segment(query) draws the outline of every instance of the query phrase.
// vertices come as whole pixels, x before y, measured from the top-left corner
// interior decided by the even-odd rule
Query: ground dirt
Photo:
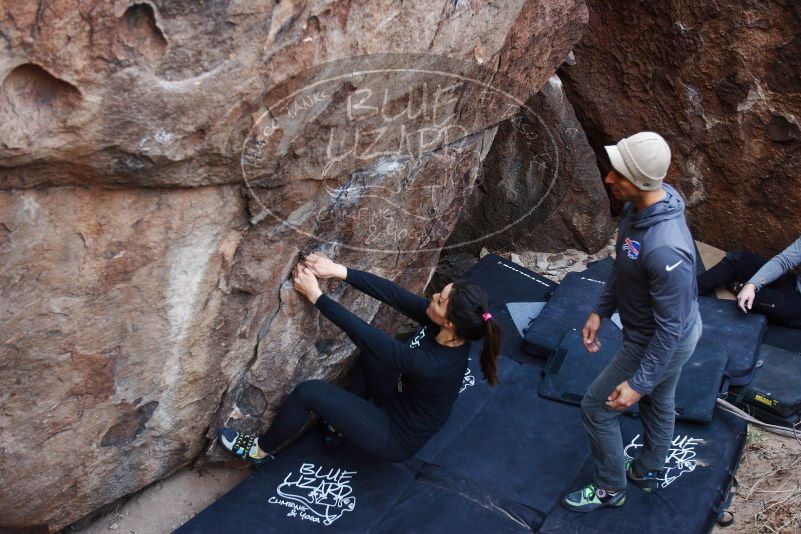
[[[746,448],[736,475],[739,485],[730,510],[734,515],[734,523],[728,527],[717,527],[712,531],[716,534],[767,533],[788,533],[798,534],[801,530],[801,440],[801,431],[798,438],[778,436],[757,428],[751,425],[748,432]]]

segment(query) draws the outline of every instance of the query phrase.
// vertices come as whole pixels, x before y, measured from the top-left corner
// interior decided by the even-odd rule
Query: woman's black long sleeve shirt
[[[407,452],[414,454],[443,426],[460,391],[468,363],[469,341],[457,347],[449,347],[439,344],[434,338],[440,328],[428,318],[426,312],[428,301],[385,279],[367,272],[348,268],[345,281],[355,288],[393,307],[411,319],[422,324],[422,329],[408,342],[401,342],[381,330],[371,326],[324,293],[317,299],[316,306],[325,316],[345,332],[358,347],[371,353],[378,359],[397,370],[401,376],[394,399],[387,408],[394,435]]]

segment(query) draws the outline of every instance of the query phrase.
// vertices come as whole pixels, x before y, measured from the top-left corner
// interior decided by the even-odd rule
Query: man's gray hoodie
[[[678,193],[670,186],[664,184],[665,198],[637,213],[631,203],[626,203],[620,223],[616,247],[616,259],[613,272],[595,310],[600,316],[609,318],[618,309],[624,332],[624,340],[646,346],[640,366],[628,383],[636,391],[647,396],[660,382],[666,365],[674,355],[675,349],[699,319],[697,295],[695,246],[684,216],[684,202]]]

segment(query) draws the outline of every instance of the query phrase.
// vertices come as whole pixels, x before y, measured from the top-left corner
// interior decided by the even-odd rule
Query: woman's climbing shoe
[[[590,512],[603,507],[617,507],[621,506],[625,503],[626,495],[625,489],[619,491],[613,494],[611,494],[602,489],[597,487],[593,482],[583,488],[564,497],[561,503],[564,507],[572,511],[581,512]]]
[[[266,456],[259,458],[260,449],[258,445],[258,437],[251,435],[239,432],[231,428],[223,427],[218,431],[219,442],[222,447],[238,458],[257,464],[262,464],[274,457],[268,453]]]
[[[324,421],[323,420],[324,438],[324,443],[327,449],[331,450],[335,449],[340,446],[344,438],[343,434],[339,432],[330,424]]]

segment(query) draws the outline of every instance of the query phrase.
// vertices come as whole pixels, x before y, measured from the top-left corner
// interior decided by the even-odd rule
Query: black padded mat
[[[490,293],[490,299],[492,306],[496,307],[509,302],[534,301],[546,301],[548,295],[555,290],[558,284],[522,266],[494,254],[487,254],[465,273],[466,277],[477,283]]]
[[[522,350],[536,357],[545,358],[558,348],[564,336],[572,330],[581,330],[590,314],[596,305],[606,285],[603,264],[596,264],[595,269],[577,273],[568,273],[550,299],[540,314],[530,325],[525,334]],[[612,323],[606,319],[603,323]]]
[[[703,333],[698,344],[708,344],[713,340],[720,343],[729,356],[727,371],[732,386],[746,385],[751,380],[756,362],[759,347],[762,342],[767,326],[767,321],[764,315],[753,313],[745,314],[738,310],[735,302],[706,296],[698,298],[700,311],[704,326]]]
[[[464,275],[486,290],[490,298],[490,310],[494,318],[501,326],[503,333],[501,353],[508,358],[531,364],[533,360],[520,350],[522,340],[515,320],[511,313],[521,308],[516,306],[507,306],[511,303],[518,304],[523,303],[545,302],[548,296],[557,288],[558,284],[519,265],[493,254],[487,254]]]
[[[732,394],[734,403],[747,412],[768,423],[791,427],[801,420],[801,355],[771,345],[763,344],[759,352],[759,364],[750,383]]]
[[[256,471],[216,502],[196,516],[176,531],[182,533],[227,533],[348,532],[369,532],[394,504],[407,487],[414,483],[414,473],[403,464],[393,464],[374,459],[351,447],[341,447],[334,451],[325,450],[322,433],[318,426],[311,429],[297,441],[277,454],[275,459]]]
[[[589,465],[589,445],[577,407],[540,398],[536,393],[541,379],[541,369],[504,358],[499,359],[501,384],[490,389],[480,376],[477,346],[471,355],[470,370],[448,423],[413,460],[396,465],[372,459],[346,443],[334,452],[324,449],[320,430],[315,427],[215,503],[180,528],[179,532],[206,533],[301,532],[518,532],[541,527],[552,530],[560,524],[570,531],[572,522],[588,520],[588,516],[562,516],[558,501],[578,482]],[[720,466],[735,466],[739,454],[734,433],[718,420],[727,415],[718,413],[710,425],[677,426],[677,431],[705,439],[718,452],[714,459],[705,453],[701,460],[712,463],[710,470],[693,467],[706,475],[704,484],[690,484],[671,506],[680,513],[695,509],[682,524],[681,532],[699,532],[728,479],[719,476]],[[605,522],[604,511],[598,512],[604,530],[646,532],[655,524],[638,496],[623,508],[627,515],[617,515],[614,523]],[[498,305],[540,298],[523,281],[524,294],[509,290],[495,291],[493,277],[520,268],[503,259],[505,266],[490,258],[483,266],[491,272],[480,278],[483,286],[500,297]],[[504,355],[514,360],[534,362],[521,353],[521,339],[515,330],[507,330],[517,342],[505,345]],[[627,437],[642,432],[636,419],[620,418]],[[694,473],[683,473],[681,483]],[[659,518],[665,505],[657,505]]]
[[[544,376],[538,391],[542,397],[578,405],[589,386],[612,359],[622,343],[618,334],[614,336],[602,330],[599,335],[601,342],[601,351],[590,354],[584,349],[580,331],[571,331],[565,336],[558,350],[552,353],[544,370]],[[678,419],[702,422],[712,420],[717,398],[725,387],[724,373],[728,356],[718,340],[708,337],[703,344],[699,342],[694,353],[684,366],[676,392],[676,415]],[[638,410],[636,405],[625,412],[635,416]]]
[[[519,520],[505,513],[490,500],[474,496],[468,491],[466,496],[458,492],[436,486],[433,479],[429,482],[414,484],[406,489],[394,506],[385,516],[379,524],[370,530],[371,533],[393,534],[398,533],[429,533],[433,534],[452,533],[530,533],[531,529]]]
[[[543,378],[538,389],[538,394],[545,398],[574,405],[580,405],[582,398],[591,384],[613,358],[622,343],[622,336],[619,331],[607,329],[608,324],[604,322],[598,336],[601,346],[600,350],[595,353],[588,353],[583,345],[581,332],[577,330],[572,330],[566,334],[559,348],[550,355],[543,371]],[[626,410],[627,414],[637,414],[637,409],[636,405]]]
[[[719,514],[719,508],[726,499],[745,443],[747,424],[733,415],[718,410],[710,423],[676,423],[674,440],[665,465],[666,478],[661,489],[649,495],[632,484],[628,485],[626,503],[619,508],[606,508],[587,514],[571,512],[558,505],[549,512],[540,532],[558,534],[577,533],[705,533],[711,530]],[[642,446],[641,427],[636,419],[620,418],[627,454],[636,455],[636,450]],[[591,480],[593,470],[592,461],[587,461],[570,486],[572,490],[579,489]]]
[[[456,481],[467,481],[498,501],[515,507],[509,511],[535,528],[541,519],[543,511],[550,509],[567,489],[566,483],[570,481],[589,453],[589,445],[580,418],[580,408],[543,399],[535,395],[542,375],[540,370],[532,366],[521,365],[476,418],[432,463],[442,468],[440,478],[451,478]]]
[[[801,329],[790,328],[770,323],[768,326],[763,342],[764,344],[780,348],[797,354],[801,354]]]

